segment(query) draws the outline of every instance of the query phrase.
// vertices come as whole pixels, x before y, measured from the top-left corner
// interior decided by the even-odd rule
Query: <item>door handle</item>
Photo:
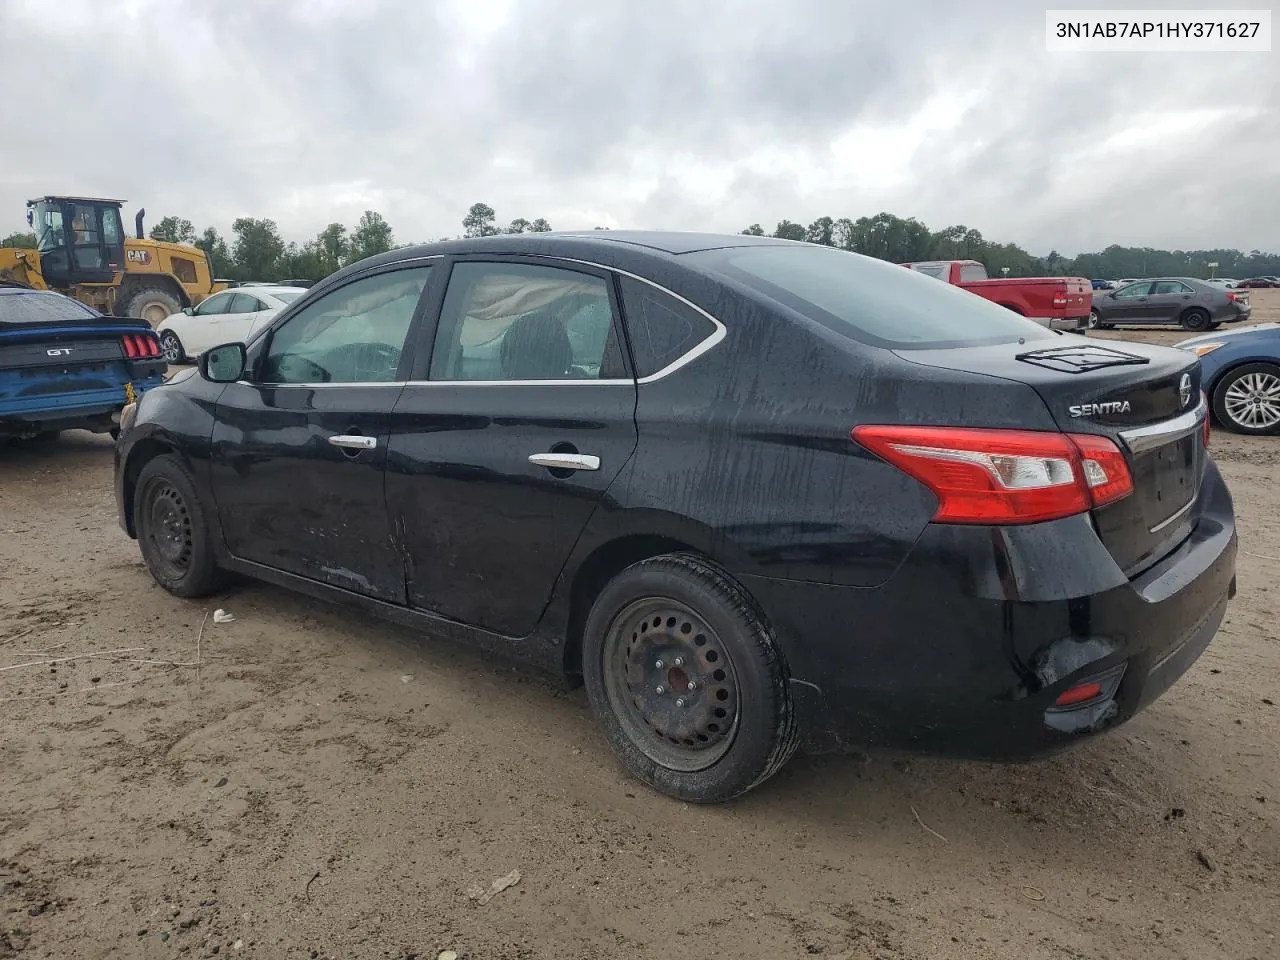
[[[354,450],[371,450],[377,447],[377,438],[359,435],[335,435],[328,438],[330,444],[337,447]]]
[[[530,455],[528,459],[530,463],[552,469],[596,471],[600,466],[600,457],[590,455],[563,453],[542,453]]]

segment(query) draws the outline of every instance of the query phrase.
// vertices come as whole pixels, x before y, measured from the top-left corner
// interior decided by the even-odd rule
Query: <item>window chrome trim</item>
[[[1203,397],[1194,409],[1164,422],[1120,432],[1119,437],[1132,453],[1141,453],[1180,439],[1201,429],[1204,419],[1207,415],[1207,407]]]
[[[609,265],[572,258],[532,254],[531,259],[580,265],[627,277],[650,286],[680,302],[709,320],[715,328],[711,334],[661,369],[642,378],[515,380],[410,380],[405,383],[410,386],[449,386],[453,387],[492,386],[629,386],[650,384],[664,378],[709,352],[727,336],[727,328],[720,320],[689,300],[652,280]]]
[[[707,353],[724,340],[727,335],[727,327],[720,320],[686,298],[652,280],[612,266],[573,258],[534,255],[532,259],[581,265],[627,277],[652,287],[680,302],[704,317],[714,325],[713,332],[663,368],[642,378],[503,380],[427,380],[256,384],[244,380],[236,381],[247,386],[282,388],[291,387],[311,389],[332,387],[415,386],[469,387],[568,386],[574,387],[593,386],[633,386],[653,383],[668,376]],[[441,259],[442,254],[402,261],[397,264],[422,263]]]

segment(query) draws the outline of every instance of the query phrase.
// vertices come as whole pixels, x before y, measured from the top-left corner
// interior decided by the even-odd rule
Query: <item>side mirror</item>
[[[237,381],[243,376],[247,359],[246,346],[242,343],[230,343],[211,348],[200,355],[198,366],[201,376],[214,383],[229,383]]]
[[[181,312],[186,315],[190,316],[193,315],[193,309],[190,307],[183,307]]]

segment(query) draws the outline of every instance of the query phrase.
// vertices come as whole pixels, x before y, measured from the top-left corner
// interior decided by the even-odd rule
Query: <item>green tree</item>
[[[805,239],[811,243],[831,246],[835,245],[834,233],[835,221],[829,216],[823,216],[812,222],[807,229]]]
[[[226,242],[214,227],[209,227],[204,230],[199,239],[194,240],[195,245],[206,252],[210,260],[214,276],[218,278],[229,278],[234,270],[234,263]]]
[[[362,215],[356,227],[352,232],[348,250],[348,262],[355,262],[393,249],[394,243],[392,228],[380,214],[367,209]]]
[[[281,259],[286,249],[274,220],[244,217],[236,219],[232,226],[235,237],[232,247],[234,261],[241,275],[238,279],[269,280],[277,278]]]
[[[321,231],[314,240],[305,244],[301,252],[309,255],[315,262],[312,268],[319,271],[318,279],[336,271],[344,265],[357,259],[351,256],[351,240],[347,235],[346,227],[340,223],[332,222]]]
[[[530,232],[550,232],[552,228],[551,224],[544,218],[539,217],[532,221],[529,228]]]
[[[464,233],[465,237],[478,237],[495,235],[499,232],[496,226],[496,214],[493,208],[485,203],[473,203],[463,221]]]
[[[754,223],[742,230],[740,234],[752,236],[764,236],[765,234],[762,226],[758,223]]]
[[[510,234],[522,234],[529,231],[531,226],[530,221],[521,217],[513,220],[504,232]]]
[[[186,219],[173,216],[165,216],[151,228],[149,235],[151,239],[173,243],[185,243],[194,244],[197,238],[192,222]]]
[[[0,241],[0,247],[18,248],[25,249],[29,248],[32,249],[36,248],[37,242],[37,238],[33,232],[25,232],[15,231]]]
[[[801,241],[806,240],[806,232],[804,227],[800,224],[799,224],[786,219],[779,221],[772,236],[777,238]]]

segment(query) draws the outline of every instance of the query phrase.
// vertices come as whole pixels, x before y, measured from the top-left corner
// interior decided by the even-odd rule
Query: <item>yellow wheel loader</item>
[[[213,280],[210,260],[204,251],[191,245],[146,239],[143,230],[144,210],[139,210],[135,219],[135,237],[126,237],[121,218],[122,200],[48,196],[27,202],[27,219],[37,237],[37,249],[0,248],[0,280],[23,284],[36,289],[52,289],[70,295],[105,314],[145,319],[154,327],[170,315],[192,306],[227,286]]]

